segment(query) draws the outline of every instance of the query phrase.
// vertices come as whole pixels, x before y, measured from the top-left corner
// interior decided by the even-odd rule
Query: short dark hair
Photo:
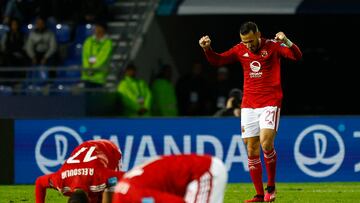
[[[101,27],[106,31],[108,30],[108,25],[106,21],[102,20],[98,20],[94,23],[96,26],[100,26]]]
[[[89,199],[85,191],[79,189],[77,190],[71,194],[70,198],[68,199],[68,203],[89,203]]]
[[[136,70],[136,64],[135,66],[134,62],[129,62],[126,67],[125,70]]]
[[[258,27],[254,22],[250,21],[243,23],[240,28],[240,34],[243,35],[247,34],[252,31],[254,33],[259,31]]]

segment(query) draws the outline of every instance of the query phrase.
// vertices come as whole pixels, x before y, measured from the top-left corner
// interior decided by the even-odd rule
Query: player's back
[[[65,162],[62,168],[70,168],[77,167],[80,165],[84,167],[88,166],[97,167],[102,167],[116,170],[121,156],[121,154],[118,148],[113,143],[108,140],[100,139],[102,140],[92,140],[84,142],[75,148],[70,155],[70,156]]]
[[[143,187],[154,189],[179,195],[181,196],[185,194],[188,183],[192,181],[201,177],[205,172],[209,170],[211,163],[211,156],[203,155],[204,156],[194,155],[170,155],[168,156],[162,156],[150,162],[146,163],[142,166],[136,167],[125,174],[125,179],[127,179],[133,184]]]
[[[100,182],[102,185],[103,179],[101,176],[102,171],[105,169],[117,170],[118,168],[119,161],[121,158],[121,154],[118,148],[111,142],[107,140],[91,140],[83,143],[74,149],[70,156],[65,162],[58,172],[57,171],[58,176],[57,185],[64,190],[63,192],[65,195],[67,191],[73,191],[77,187],[83,188],[84,190],[88,190],[89,186],[97,186]]]

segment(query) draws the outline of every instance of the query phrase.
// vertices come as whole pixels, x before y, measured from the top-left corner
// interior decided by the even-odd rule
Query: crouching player
[[[123,177],[119,182],[115,188],[115,192],[113,196],[113,203],[139,203],[146,199],[158,203],[208,203],[223,203],[224,193],[227,181],[227,169],[220,159],[206,155],[193,155],[175,155],[161,156],[151,161],[136,167],[125,173]]]
[[[35,190],[36,198],[36,203],[44,203],[47,188],[52,188],[57,190],[64,195],[70,197],[68,202],[82,202],[101,203],[103,196],[103,192],[105,189],[110,191],[111,183],[115,186],[117,182],[122,176],[124,172],[119,171],[119,164],[122,156],[118,147],[108,140],[92,140],[84,142],[74,149],[70,156],[63,165],[57,172],[50,174],[37,177]],[[110,198],[111,193],[104,194],[104,198]]]

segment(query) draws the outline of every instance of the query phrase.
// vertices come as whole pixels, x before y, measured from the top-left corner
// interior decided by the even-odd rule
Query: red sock
[[[275,186],[275,182],[276,166],[277,155],[275,149],[273,148],[272,150],[268,151],[264,151],[264,159],[266,167],[267,173],[268,182],[268,186]]]
[[[252,157],[248,157],[248,163],[250,175],[255,188],[256,189],[257,195],[264,195],[264,191],[262,179],[262,167],[261,163],[260,156],[254,156]]]

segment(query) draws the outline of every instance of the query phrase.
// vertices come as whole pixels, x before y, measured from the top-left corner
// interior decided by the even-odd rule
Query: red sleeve
[[[98,180],[93,184],[97,185],[101,185],[105,183],[106,184],[106,188],[110,188],[116,185],[117,183],[122,177],[124,173],[125,172],[120,171],[116,171],[108,169],[104,169],[99,173],[101,174]],[[101,193],[97,192],[90,192],[89,199],[90,199],[90,203],[96,203],[101,202],[103,193],[103,190]]]
[[[51,179],[52,174],[48,174],[50,175],[44,175],[37,178],[35,185],[36,185],[35,188],[36,203],[44,203],[45,198],[46,194],[46,189],[50,187],[49,182],[50,177]]]
[[[237,46],[235,46],[230,49],[220,54],[215,52],[211,49],[206,50],[205,53],[206,56],[209,63],[215,66],[220,66],[228,64],[234,63],[237,61],[236,54],[237,50]]]
[[[302,53],[298,46],[294,43],[293,44],[291,47],[285,47],[287,46],[280,45],[280,49],[279,50],[281,55],[286,58],[294,60],[300,60],[302,57]]]

